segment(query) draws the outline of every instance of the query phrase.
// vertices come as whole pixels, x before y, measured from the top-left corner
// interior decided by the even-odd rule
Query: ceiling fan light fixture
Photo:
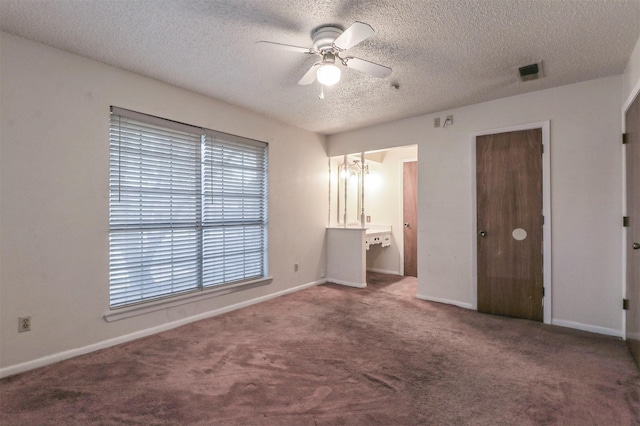
[[[337,65],[329,63],[323,65],[318,68],[317,73],[317,79],[320,84],[327,86],[331,86],[339,82],[341,75],[341,71]]]

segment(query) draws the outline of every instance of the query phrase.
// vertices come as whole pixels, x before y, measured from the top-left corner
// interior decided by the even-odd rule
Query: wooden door
[[[417,162],[405,162],[403,168],[403,216],[404,230],[403,234],[404,256],[404,276],[410,276],[417,277]]]
[[[543,321],[543,283],[542,174],[542,129],[532,129],[476,137],[477,207],[477,283],[478,311],[487,313]]]
[[[640,366],[640,96],[638,96],[626,112],[625,118],[627,139],[626,152],[626,177],[627,199],[627,213],[629,224],[627,231],[627,278],[626,295],[629,305],[626,315],[626,337],[627,343],[638,365]]]

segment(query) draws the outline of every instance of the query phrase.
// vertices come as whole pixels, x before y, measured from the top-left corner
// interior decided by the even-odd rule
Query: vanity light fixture
[[[353,160],[353,165],[355,165],[359,170],[364,171],[365,174],[369,174],[369,166],[368,164],[364,164],[364,166],[360,164],[360,160]]]
[[[344,163],[340,164],[339,169],[340,167],[340,178],[343,179],[349,177],[351,178],[356,176],[356,172],[362,172],[366,175],[369,175],[369,165],[365,163],[364,168],[359,160],[354,160],[348,163],[346,168]]]

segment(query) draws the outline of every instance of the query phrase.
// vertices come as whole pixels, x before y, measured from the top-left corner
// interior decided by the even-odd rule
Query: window
[[[110,307],[116,308],[173,295],[253,281],[267,276],[267,143],[260,142],[112,107],[110,126],[110,208],[109,212],[110,268]]]

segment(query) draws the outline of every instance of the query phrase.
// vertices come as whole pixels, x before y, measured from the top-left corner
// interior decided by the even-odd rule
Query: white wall
[[[0,258],[0,375],[6,375],[69,356],[204,316],[230,306],[320,280],[326,264],[324,240],[328,206],[326,140],[322,136],[278,123],[251,112],[134,74],[4,33],[0,33],[0,118],[1,122],[0,167]],[[268,285],[109,323],[102,318],[109,308],[108,215],[108,129],[110,105],[269,142],[269,264],[273,282]],[[18,316],[32,315],[32,332],[17,333]],[[294,273],[293,263],[301,265],[299,271]]]
[[[392,237],[391,246],[371,245],[367,253],[367,270],[397,274],[403,274],[403,252],[404,248],[403,241],[403,165],[405,160],[417,160],[417,146],[413,145],[409,147],[395,148],[384,152],[382,163],[369,162],[370,175],[371,179],[365,182],[365,214],[371,216],[371,224],[392,225]]]
[[[475,169],[471,133],[549,120],[551,124],[551,154],[552,264],[552,321],[558,324],[616,335],[622,332],[621,300],[622,296],[621,239],[622,155],[620,113],[622,76],[614,76],[503,99],[435,114],[426,115],[330,136],[328,140],[329,156],[418,143],[418,208],[419,224],[418,247],[418,293],[431,298],[449,300],[462,305],[474,305],[474,283],[472,262],[475,246],[472,174]],[[445,128],[433,128],[433,118],[453,114],[454,124]]]

